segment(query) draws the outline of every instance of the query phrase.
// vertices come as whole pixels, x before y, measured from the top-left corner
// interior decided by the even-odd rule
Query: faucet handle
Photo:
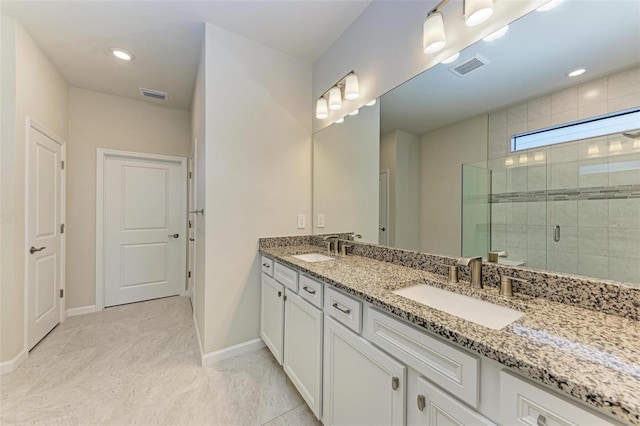
[[[525,283],[528,281],[521,278],[514,277],[510,277],[502,274],[500,282],[500,288],[499,295],[509,297],[513,296],[513,281]]]
[[[461,266],[468,266],[474,261],[482,261],[482,257],[480,256],[477,256],[473,257],[462,257],[457,260],[456,265]]]

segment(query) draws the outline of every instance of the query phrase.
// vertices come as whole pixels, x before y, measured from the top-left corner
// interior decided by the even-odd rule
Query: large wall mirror
[[[424,252],[449,255],[486,255],[488,251],[501,251],[500,263],[640,284],[640,122],[630,131],[514,152],[510,144],[513,135],[640,107],[640,4],[635,1],[600,1],[568,0],[548,12],[533,12],[512,23],[504,37],[491,41],[481,41],[461,51],[459,58],[448,64],[440,63],[379,98],[378,106],[362,108],[360,114],[317,132],[314,137],[314,233],[353,232],[363,234],[363,241]],[[571,79],[566,73],[582,67],[587,72]],[[326,220],[319,229],[318,214]]]

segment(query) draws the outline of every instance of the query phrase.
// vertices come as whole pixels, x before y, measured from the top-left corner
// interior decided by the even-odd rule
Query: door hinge
[[[188,278],[191,278],[191,271],[188,271]]]
[[[188,222],[188,228],[192,228],[192,223],[190,219]]]
[[[65,226],[66,225],[62,224],[60,226],[60,232],[62,235],[65,231]]]
[[[64,170],[65,168],[65,161],[61,161],[61,169]]]
[[[63,298],[64,296],[64,289],[60,289],[60,298]]]
[[[191,179],[192,179],[192,172],[188,172],[188,178]]]

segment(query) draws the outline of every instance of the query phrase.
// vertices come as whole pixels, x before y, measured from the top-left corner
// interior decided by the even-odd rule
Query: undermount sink
[[[309,254],[304,254],[294,255],[292,256],[303,261],[312,263],[317,262],[332,260],[336,259],[335,258],[318,253],[307,253]]]
[[[519,311],[484,301],[460,294],[423,284],[419,284],[394,291],[393,293],[450,314],[489,328],[499,330],[526,315]]]

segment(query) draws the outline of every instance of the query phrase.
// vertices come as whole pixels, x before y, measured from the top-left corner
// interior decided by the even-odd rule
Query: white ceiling
[[[381,132],[399,129],[418,135],[443,126],[589,80],[619,70],[640,64],[640,1],[634,0],[567,0],[556,8],[547,12],[533,12],[513,23],[505,37],[492,42],[480,41],[462,51],[459,59],[450,65],[439,64],[381,97]],[[465,61],[477,53],[489,60],[488,64],[462,77],[453,74],[448,69]],[[584,66],[588,72],[574,79],[566,77],[565,72]]]
[[[338,1],[334,0],[254,1],[169,1],[157,0],[135,1],[33,1],[25,0],[13,1],[1,0],[1,14],[16,17],[65,78],[70,85],[134,99],[143,99],[137,90],[139,86],[169,93],[169,99],[162,105],[190,109],[204,30],[205,21],[312,63],[319,57],[360,14],[369,5],[370,0]],[[116,60],[110,53],[110,47],[122,47],[135,54],[135,60],[128,63]]]

